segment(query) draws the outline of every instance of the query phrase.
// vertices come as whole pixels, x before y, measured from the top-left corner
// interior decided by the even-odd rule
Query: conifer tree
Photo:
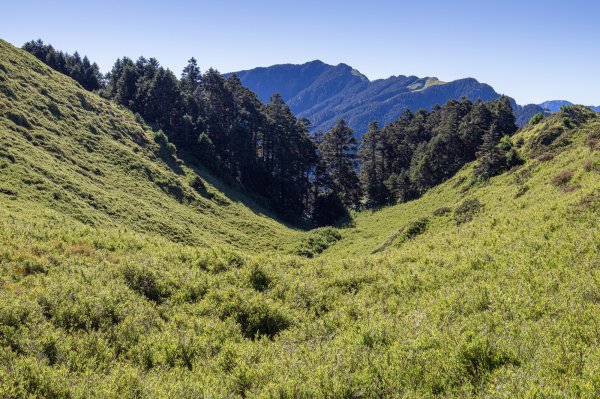
[[[491,103],[492,110],[496,124],[496,128],[497,134],[501,137],[506,135],[510,136],[514,134],[518,129],[513,109],[510,100],[508,96],[503,95],[498,99],[492,102]]]
[[[383,147],[381,132],[377,122],[374,121],[370,123],[368,132],[363,135],[359,152],[359,160],[361,164],[360,178],[363,191],[365,195],[366,206],[370,207],[383,205],[386,201],[388,195],[383,178],[383,153],[382,155]]]
[[[483,137],[483,142],[477,153],[477,163],[474,169],[475,176],[480,179],[486,180],[502,171],[505,165],[506,158],[498,146],[501,137],[499,133],[499,126],[495,121]]]
[[[188,62],[187,66],[183,69],[180,81],[182,93],[188,95],[192,95],[197,92],[200,87],[202,79],[200,68],[198,67],[196,59],[193,56]]]
[[[357,142],[353,131],[346,123],[343,119],[340,119],[334,127],[325,134],[323,141],[320,147],[321,154],[324,162],[332,179],[335,189],[340,196],[345,205],[354,207],[359,204],[360,196],[360,186],[358,177],[356,172],[357,162]]]

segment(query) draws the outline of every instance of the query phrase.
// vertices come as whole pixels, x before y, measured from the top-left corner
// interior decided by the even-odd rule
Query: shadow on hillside
[[[176,158],[175,158],[169,154],[162,154],[161,152],[160,156],[164,163],[175,173],[180,176],[184,175],[185,173],[184,171],[178,163]]]
[[[184,162],[185,166],[190,168],[199,176],[216,189],[231,202],[241,204],[253,212],[256,216],[265,216],[293,230],[309,231],[312,228],[307,224],[293,224],[280,218],[275,212],[268,209],[260,203],[262,199],[255,195],[246,191],[243,187],[239,186],[237,183],[229,184],[211,172],[204,166],[193,160],[193,158],[187,151],[178,151],[178,158]]]

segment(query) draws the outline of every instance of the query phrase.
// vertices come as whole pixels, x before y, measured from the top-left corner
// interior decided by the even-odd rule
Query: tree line
[[[77,51],[72,55],[64,52],[55,50],[52,45],[45,45],[43,41],[39,39],[35,41],[33,40],[24,44],[22,48],[27,51],[52,68],[72,78],[82,85],[87,90],[98,90],[104,85],[103,77],[96,63],[91,63],[86,55],[82,59]]]
[[[402,202],[417,198],[430,188],[452,177],[462,166],[471,161],[478,160],[474,170],[475,178],[485,180],[521,162],[509,138],[517,129],[512,108],[508,97],[504,96],[487,103],[481,101],[473,102],[465,98],[459,100],[449,100],[444,106],[436,106],[430,111],[420,110],[414,113],[406,109],[397,120],[380,129],[376,122],[372,122],[367,133],[363,136],[359,156],[362,166],[360,176],[367,206],[379,206],[391,203]]]
[[[87,58],[60,52],[40,40],[27,43],[22,47],[53,68],[70,76],[83,86],[132,110],[157,129],[164,131],[179,152],[265,199],[268,206],[293,223],[307,218],[316,226],[333,224],[348,216],[348,208],[375,207],[411,200],[420,196],[429,188],[448,179],[466,163],[477,159],[475,178],[486,179],[518,163],[518,155],[507,138],[517,130],[515,119],[508,97],[502,97],[489,103],[452,100],[429,111],[404,111],[398,120],[381,128],[373,121],[359,144],[354,131],[341,118],[330,131],[311,133],[310,120],[296,118],[279,94],[274,94],[266,105],[261,103],[253,92],[244,86],[235,74],[225,78],[217,70],[209,69],[202,73],[195,59],[191,57],[179,78],[155,59],[141,57],[135,61],[126,57],[117,60],[109,73],[101,75],[96,64],[91,64]]]

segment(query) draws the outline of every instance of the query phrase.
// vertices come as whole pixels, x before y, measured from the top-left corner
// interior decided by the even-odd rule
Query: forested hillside
[[[224,80],[217,73],[205,72],[202,87],[215,83],[219,89],[202,89],[191,103],[215,112],[209,131],[177,125],[194,106],[172,107],[172,101],[154,102],[170,84],[177,98],[186,82],[152,62],[120,60],[117,80],[95,94],[27,53],[0,40],[0,398],[266,398],[414,398],[599,397],[600,391],[600,116],[585,107],[567,107],[550,116],[538,115],[518,131],[508,97],[491,102],[452,101],[428,111],[407,112],[388,126],[373,125],[361,146],[343,119],[323,135],[310,136],[281,100],[262,106],[249,91]],[[227,138],[234,137],[229,124],[216,128],[231,112],[245,122],[253,105],[238,106],[242,98],[257,106],[274,136],[307,138],[317,157],[309,176],[312,207],[325,211],[322,221],[345,212],[346,225],[304,231],[288,227],[255,201],[264,201],[236,175]],[[285,170],[287,158],[273,157],[273,179]],[[234,95],[234,108],[219,109],[221,96]],[[252,161],[262,166],[261,151],[252,146]],[[388,183],[393,175],[405,177],[406,185]],[[186,147],[185,132],[201,140]],[[215,149],[197,152],[209,140]]]

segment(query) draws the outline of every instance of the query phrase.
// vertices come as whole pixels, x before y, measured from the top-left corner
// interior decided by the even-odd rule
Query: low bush
[[[289,311],[285,312],[277,305],[260,294],[248,292],[244,294],[240,292],[235,292],[231,290],[225,290],[227,291],[214,293],[212,299],[216,302],[220,312],[221,319],[225,319],[232,318],[239,326],[243,337],[249,339],[256,339],[262,336],[272,338],[282,331],[288,328],[291,324],[291,320],[287,315]]]
[[[564,170],[553,176],[551,180],[551,184],[557,187],[563,186],[570,182],[574,175],[574,171],[572,170]]]
[[[402,241],[408,240],[413,238],[425,232],[429,222],[428,218],[424,217],[412,222],[408,224],[404,230],[404,232]]]
[[[546,151],[536,157],[537,160],[541,162],[545,162],[546,161],[551,160],[555,157],[555,153],[552,151]]]
[[[262,266],[260,266],[257,264],[252,264],[249,269],[249,282],[253,289],[257,291],[262,292],[269,288],[272,279]]]
[[[148,268],[136,265],[126,265],[123,270],[123,276],[128,287],[147,299],[156,303],[160,303],[169,296],[169,292],[157,274]]]
[[[483,208],[483,204],[476,198],[471,199],[467,199],[456,208],[454,212],[454,219],[458,225],[466,223],[472,220],[477,213]]]
[[[432,212],[433,216],[434,216],[438,217],[443,216],[451,212],[453,210],[449,207],[442,207],[438,208]]]
[[[536,114],[530,119],[529,124],[534,125],[538,124],[539,123],[543,120],[544,117],[542,112]]]
[[[511,364],[518,365],[519,361],[511,356],[498,349],[489,338],[477,337],[472,338],[459,349],[458,360],[462,371],[474,386],[479,386],[481,382],[485,381],[490,374],[495,370],[505,365]]]
[[[295,251],[295,254],[311,258],[318,254],[320,254],[336,242],[341,239],[341,234],[337,229],[330,227],[323,227],[311,231],[303,240]]]

